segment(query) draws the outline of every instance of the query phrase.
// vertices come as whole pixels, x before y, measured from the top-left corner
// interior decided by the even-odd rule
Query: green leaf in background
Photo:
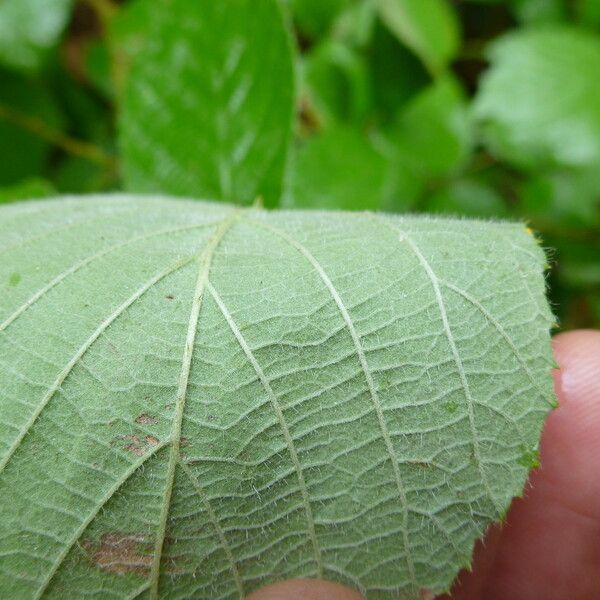
[[[313,40],[322,36],[328,33],[337,17],[356,0],[287,0],[298,28],[303,36]]]
[[[45,173],[51,150],[51,144],[37,133],[40,128],[50,127],[57,130],[63,129],[64,117],[61,113],[55,98],[43,83],[17,74],[0,70],[0,186],[14,185],[27,178],[39,177]]]
[[[411,170],[423,177],[432,178],[449,175],[465,166],[471,155],[474,140],[473,129],[465,96],[457,83],[448,77],[438,80],[417,95],[399,112],[396,122],[389,132],[388,137],[399,153],[401,160],[410,166]]]
[[[371,105],[369,76],[365,58],[362,54],[342,43],[333,41],[327,41],[317,47],[306,57],[303,68],[306,93],[316,111],[320,122],[326,124],[332,121],[361,122],[365,117]]]
[[[567,8],[565,0],[512,0],[512,9],[517,18],[526,25],[537,25],[545,23],[554,23],[566,20],[567,14]]]
[[[459,25],[455,14],[446,0],[376,0],[382,20],[395,35],[422,60],[432,75],[438,75],[444,71],[450,61],[455,57],[459,47]]]
[[[592,28],[596,28],[600,27],[600,3],[596,0],[575,0],[575,12],[578,19],[582,24]]]
[[[503,199],[493,187],[478,180],[466,178],[452,182],[443,188],[436,191],[429,196],[424,207],[428,212],[452,214],[458,216],[463,215],[477,217],[497,217],[506,215],[506,209]]]
[[[112,190],[116,188],[115,174],[102,165],[90,161],[84,158],[76,156],[68,156],[63,159],[58,167],[54,170],[53,174],[52,183],[60,193],[91,193],[101,191]]]
[[[555,221],[562,224],[595,225],[600,226],[600,174],[596,167],[580,171],[556,171],[548,173],[536,173],[526,180],[521,191],[521,208],[523,212],[541,223]]]
[[[367,45],[372,37],[377,15],[376,7],[371,0],[358,0],[349,4],[346,9],[339,14],[335,21],[331,35],[336,39],[356,46],[363,47]]]
[[[267,205],[275,205],[279,200],[286,162],[294,107],[294,74],[291,43],[276,0],[232,0],[228,2],[190,3],[186,0],[148,0],[144,3],[146,20],[138,19],[134,25],[147,35],[144,50],[135,57],[127,78],[120,114],[120,135],[125,185],[130,190],[210,197],[249,204],[261,195]]]
[[[67,23],[71,10],[72,0],[1,0],[0,5],[0,62],[7,66],[25,70],[33,70],[40,67],[49,49],[55,46]]]
[[[0,187],[0,203],[5,203],[31,199],[42,198],[56,195],[56,191],[50,182],[37,178],[30,178],[8,187]]]
[[[112,99],[115,97],[115,88],[113,78],[111,56],[109,46],[104,40],[95,40],[86,47],[85,52],[85,74],[96,89],[100,91],[105,98]]]
[[[387,124],[394,119],[399,109],[420,90],[424,88],[430,81],[428,74],[419,60],[388,31],[378,20],[374,27],[373,36],[367,51],[369,70],[374,107],[378,120]]]
[[[510,164],[531,169],[554,165],[576,167],[600,166],[600,48],[600,39],[584,31],[566,27],[553,27],[510,33],[493,43],[489,55],[492,65],[483,79],[475,104],[475,114],[483,128],[485,141],[495,154]]]
[[[289,175],[290,183],[288,192],[284,198],[283,205],[289,207],[356,210],[367,209],[375,210],[386,204],[386,198],[391,194],[390,166],[386,157],[373,146],[366,136],[351,128],[338,126],[330,128],[301,143],[296,150]]]
[[[82,598],[90,596],[237,599],[268,582],[293,577],[326,577],[354,586],[371,600],[414,599],[447,590],[458,570],[470,563],[473,544],[491,522],[503,517],[513,496],[520,494],[535,458],[543,421],[553,403],[549,327],[552,318],[545,298],[544,253],[522,224],[342,213],[242,210],[225,204],[118,196],[10,204],[0,208],[0,497],[0,588],[6,598]]]

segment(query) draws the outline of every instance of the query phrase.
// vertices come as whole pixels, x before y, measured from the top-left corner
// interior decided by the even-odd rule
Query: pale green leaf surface
[[[587,167],[600,164],[600,41],[585,31],[563,26],[526,30],[505,35],[492,45],[490,55],[492,66],[484,77],[475,102],[475,114],[482,125],[486,142],[494,153],[508,162],[519,166],[533,169],[548,166]]]
[[[229,2],[190,3],[186,0],[150,0],[136,5],[136,20],[126,21],[134,30],[127,33],[121,30],[119,35],[133,44],[136,30],[143,34],[143,51],[134,51],[123,94],[120,123],[120,136],[126,188],[133,191],[166,192],[177,195],[206,196],[214,198],[249,203],[261,195],[267,205],[276,205],[279,199],[285,168],[294,107],[294,78],[291,42],[276,0],[233,0]]]
[[[382,20],[395,35],[422,60],[432,74],[438,75],[444,71],[448,64],[456,55],[459,45],[459,25],[455,14],[446,0],[375,0],[379,10]]]
[[[287,577],[320,576],[354,585],[371,599],[420,598],[421,590],[445,591],[459,568],[469,563],[473,542],[522,490],[551,400],[549,310],[544,296],[543,251],[521,224],[345,213],[239,210],[228,205],[119,195],[4,205],[0,211],[0,589],[5,598],[240,598],[264,583]]]
[[[25,70],[32,70],[39,67],[47,51],[56,44],[69,18],[72,0],[1,0],[0,5],[0,63]]]

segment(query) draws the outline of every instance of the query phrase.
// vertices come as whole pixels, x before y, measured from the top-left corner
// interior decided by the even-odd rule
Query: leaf
[[[382,20],[397,37],[401,41],[419,57],[433,75],[439,75],[445,70],[448,64],[456,55],[459,45],[459,25],[455,14],[445,0],[376,0]]]
[[[459,568],[469,563],[474,540],[507,510],[511,497],[521,493],[552,398],[549,310],[544,295],[544,253],[522,224],[342,213],[241,210],[225,204],[114,195],[6,205],[0,208],[0,453],[0,587],[7,598],[81,598],[95,594],[124,598],[238,598],[265,583],[283,578],[321,576],[354,585],[371,599],[420,598],[424,588],[436,593],[447,589]]]
[[[476,99],[475,112],[484,129],[485,141],[495,154],[511,164],[530,169],[551,166],[586,167],[600,164],[600,79],[596,76],[600,69],[600,42],[597,37],[580,30],[564,27],[553,27],[521,31],[505,35],[492,45],[489,54],[493,66],[484,77]]]
[[[336,40],[363,47],[368,44],[372,37],[377,14],[375,4],[370,0],[360,0],[357,2],[351,2],[345,10],[338,15],[333,25],[332,35]]]
[[[304,81],[307,95],[315,106],[320,120],[326,122],[336,121],[359,122],[364,119],[370,106],[370,91],[368,70],[364,57],[343,43],[327,41],[316,47],[306,58],[304,62]]]
[[[574,10],[580,23],[591,28],[596,28],[600,26],[600,4],[595,0],[576,0]]]
[[[296,151],[290,172],[290,189],[283,202],[287,208],[314,208],[356,210],[372,209],[376,210],[386,203],[386,199],[390,194],[389,163],[385,155],[378,151],[368,139],[357,131],[349,127],[332,127],[302,143]]]
[[[30,178],[22,181],[14,185],[5,187],[0,187],[0,203],[6,203],[21,200],[54,196],[56,193],[51,183],[45,180],[37,178]]]
[[[429,83],[429,79],[427,73],[417,58],[396,40],[378,21],[374,29],[373,39],[368,49],[369,69],[373,98],[381,120],[385,122],[392,121],[399,109],[404,104]]]
[[[126,188],[137,191],[163,191],[178,195],[200,196],[250,203],[261,195],[267,205],[276,205],[280,195],[290,137],[294,102],[294,81],[291,44],[276,0],[233,0],[229,2],[190,3],[186,0],[147,0],[134,25],[145,37],[144,51],[136,54],[128,74],[121,107],[120,134]]]
[[[521,191],[521,200],[523,213],[542,220],[553,220],[559,224],[574,224],[584,227],[592,227],[600,224],[600,175],[597,167],[588,170],[574,171],[566,171],[538,172],[524,182]]]
[[[0,4],[0,63],[23,70],[34,70],[40,67],[49,49],[56,45],[70,15],[72,0],[3,0]]]
[[[416,173],[429,178],[452,174],[465,166],[471,155],[473,144],[473,129],[464,94],[456,82],[449,78],[438,80],[414,97],[399,113],[396,124],[390,131],[390,139],[396,147],[402,158]]]
[[[535,24],[559,22],[567,20],[567,8],[564,0],[512,0],[512,10],[520,21],[530,25]]]
[[[352,0],[287,0],[289,4],[295,21],[302,34],[311,39],[315,39],[324,36],[332,26],[337,17],[352,3]]]
[[[24,179],[38,176],[45,171],[51,148],[50,144],[39,136],[37,132],[24,126],[23,119],[33,119],[59,131],[64,125],[64,119],[53,96],[46,87],[39,82],[10,72],[0,70],[0,185],[14,185]]]
[[[464,178],[451,183],[445,187],[431,194],[427,201],[426,208],[428,212],[435,212],[453,214],[458,216],[463,215],[482,217],[492,217],[505,216],[506,210],[502,196],[491,186],[475,179]]]

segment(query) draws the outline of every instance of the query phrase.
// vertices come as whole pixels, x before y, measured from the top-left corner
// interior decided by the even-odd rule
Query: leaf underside
[[[224,204],[117,195],[6,205],[0,211],[0,589],[6,598],[238,598],[271,581],[292,577],[322,577],[350,584],[371,598],[419,598],[423,590],[446,591],[459,568],[469,563],[474,542],[491,522],[503,516],[513,496],[520,494],[536,453],[542,423],[554,401],[551,388],[549,330],[552,319],[545,297],[543,252],[524,225],[383,215],[238,209]]]

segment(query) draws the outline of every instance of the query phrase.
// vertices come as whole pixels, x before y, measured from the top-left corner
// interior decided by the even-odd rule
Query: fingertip
[[[554,351],[559,370],[555,372],[556,391],[561,405],[571,401],[600,403],[600,331],[590,330],[579,330],[558,335],[553,340]]]
[[[339,584],[331,582],[313,579],[293,579],[269,585],[251,594],[246,600],[364,600],[364,598],[357,592]]]
[[[600,562],[600,463],[597,458],[600,454],[600,331],[581,330],[558,335],[553,339],[554,354],[559,367],[554,374],[559,407],[549,415],[544,428],[541,445],[541,467],[532,472],[525,497],[514,503],[503,531],[501,543],[482,596],[494,600],[509,598],[544,598],[550,600],[596,598],[600,584],[597,573]]]

